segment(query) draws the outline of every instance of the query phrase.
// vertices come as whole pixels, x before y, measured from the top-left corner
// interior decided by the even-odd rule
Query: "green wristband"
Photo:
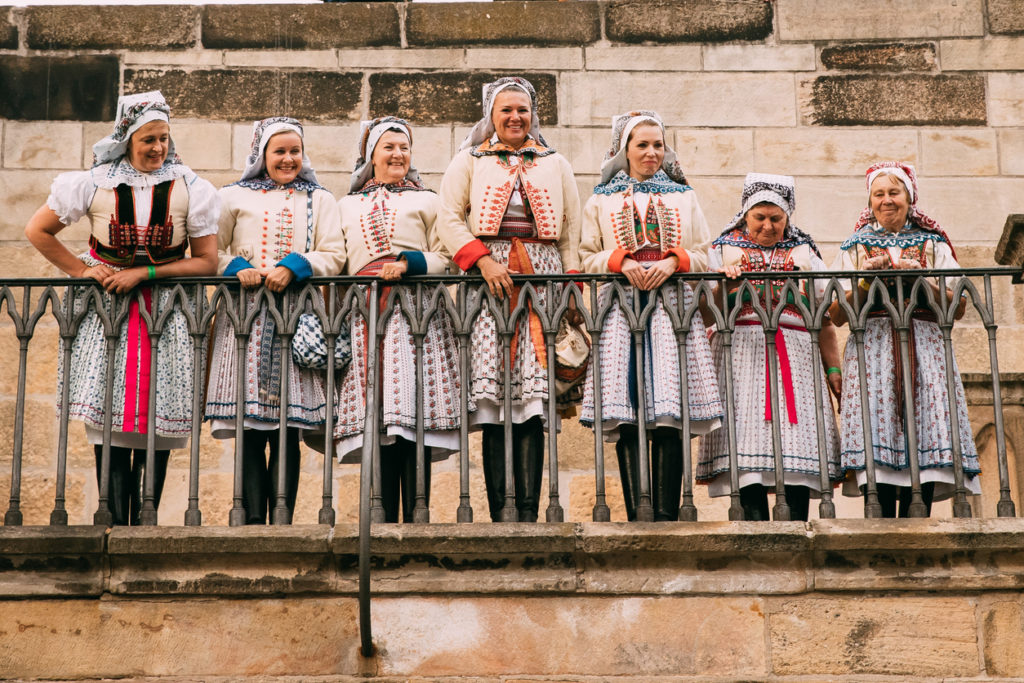
[[[826,370],[826,374],[829,375],[837,374],[841,375],[843,373],[842,372],[841,368],[832,366],[834,367],[830,367]]]
[[[151,265],[147,266],[148,278],[149,279],[151,280],[156,278],[156,275],[155,266]]]

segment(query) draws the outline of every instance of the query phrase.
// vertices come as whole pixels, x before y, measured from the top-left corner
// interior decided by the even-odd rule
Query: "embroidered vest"
[[[133,188],[122,184],[112,190],[98,189],[90,209],[91,229],[89,244],[95,256],[108,263],[123,267],[169,263],[183,258],[187,247],[185,223],[188,210],[188,193],[183,182],[168,181],[152,187],[152,208],[147,225],[136,225]]]
[[[471,191],[470,204],[467,209],[471,230],[475,236],[498,236],[507,206],[518,176],[526,202],[531,210],[536,229],[537,239],[557,240],[561,231],[564,212],[562,192],[562,168],[556,155],[542,157],[526,154],[512,164],[507,155],[490,155],[473,159],[474,180]]]

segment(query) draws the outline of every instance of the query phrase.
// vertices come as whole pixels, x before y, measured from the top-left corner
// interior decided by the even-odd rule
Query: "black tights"
[[[658,427],[648,433],[652,439],[649,454],[649,468],[652,484],[650,490],[655,521],[678,521],[682,479],[682,443],[680,430],[668,427]],[[616,445],[620,474],[628,520],[634,521],[639,500],[639,487],[638,428],[632,425],[621,425]]]
[[[744,512],[744,519],[748,521],[766,521],[770,520],[768,500],[768,490],[774,491],[774,487],[768,487],[758,484],[754,484],[740,488],[740,502]],[[809,512],[810,488],[803,486],[795,486],[785,485],[786,502],[790,510],[790,521],[807,521]]]
[[[880,483],[876,485],[878,498],[882,511],[883,518],[897,518],[897,503],[898,505],[898,517],[903,518],[909,517],[909,509],[912,498],[912,488]],[[934,494],[934,482],[921,483],[921,496],[926,508],[926,515],[930,517],[932,501]]]
[[[268,510],[273,510],[276,506],[279,493],[278,482],[279,454],[279,429],[269,430],[245,429],[243,433],[243,456],[242,467],[243,495],[242,499],[247,524],[267,524]],[[290,524],[294,511],[298,485],[300,464],[299,433],[298,428],[288,428],[286,434],[285,484],[284,492],[287,511],[286,523]],[[268,462],[265,452],[269,445],[270,454]]]
[[[114,525],[139,525],[144,494],[146,463],[146,450],[111,446],[110,451],[110,468],[109,473],[108,508],[112,515]],[[170,450],[154,450],[154,508],[158,508],[165,479]],[[97,480],[98,484],[102,474],[102,445],[94,445]]]
[[[416,499],[416,443],[397,437],[395,443],[380,448],[380,457],[381,485],[380,490],[386,522],[394,523],[398,522],[399,499],[401,501],[402,521],[406,523],[413,522]],[[424,460],[425,504],[429,509],[431,473],[431,448],[424,447]]]
[[[518,522],[537,522],[543,470],[543,424],[540,417],[533,417],[523,423],[512,425],[512,449],[514,484],[514,495]],[[491,520],[495,522],[500,521],[506,494],[504,434],[504,426],[487,424],[482,427],[482,453],[484,474]]]

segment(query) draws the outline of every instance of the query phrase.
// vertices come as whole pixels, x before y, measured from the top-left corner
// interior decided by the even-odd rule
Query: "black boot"
[[[897,504],[899,497],[899,487],[894,485],[877,483],[876,486],[877,496],[882,512],[882,518],[895,518],[897,513]]]
[[[414,514],[418,489],[416,485],[416,444],[412,442],[399,438],[398,443],[402,445],[403,452],[401,456],[401,471],[400,475],[401,483],[402,519],[403,523],[410,523],[414,521]],[[424,490],[425,506],[429,509],[430,495],[431,469],[431,451],[430,447],[424,447]]]
[[[131,449],[111,446],[110,451],[110,465],[108,485],[108,499],[107,504],[112,516],[112,524],[116,526],[128,525],[130,520],[131,486]],[[102,473],[102,445],[94,445],[97,481],[99,487]]]
[[[514,426],[514,454],[515,494],[518,522],[537,522],[543,470],[544,440],[543,424],[540,417],[534,417],[522,424]]]
[[[272,431],[252,429],[244,429],[243,433],[242,460],[242,502],[245,513],[245,525],[266,525],[268,517],[268,503],[270,495],[270,475],[268,471],[265,451],[269,435],[276,436],[276,430]]]
[[[639,485],[638,434],[635,428],[623,424],[620,428],[619,437],[616,443],[616,450],[625,505],[628,521],[636,521],[636,509],[638,505]]]
[[[130,519],[130,524],[136,526],[141,524],[141,514],[145,491],[146,461],[146,449],[135,449],[132,462],[132,479]],[[154,484],[153,501],[154,509],[158,509],[166,474],[170,450],[154,450]]]
[[[740,501],[744,514],[744,520],[749,521],[769,521],[770,517],[766,487],[759,484],[753,484],[740,488]]]
[[[912,487],[899,487],[899,504],[898,515],[902,518],[909,518],[909,509],[912,499]],[[930,516],[934,492],[934,482],[921,483],[921,494],[922,500],[926,508],[926,513],[929,518]]]
[[[398,443],[380,446],[380,466],[381,480],[379,488],[386,523],[397,523],[399,513],[400,479],[403,468],[403,454],[401,444],[401,439]]]
[[[301,453],[299,447],[299,430],[295,428],[286,428],[285,477],[283,494],[285,499],[286,515],[285,524],[292,523],[298,488]],[[273,430],[268,438],[270,455],[267,466],[269,485],[268,505],[273,522],[273,512],[278,503],[278,498],[282,494],[279,476],[279,430]]]
[[[677,429],[663,427],[654,429],[651,448],[652,476],[652,498],[655,521],[678,521],[682,480],[682,449],[681,434]]]
[[[810,488],[803,486],[795,486],[785,485],[786,502],[790,510],[790,520],[795,521],[807,521],[809,512]]]
[[[482,461],[490,515],[492,522],[501,522],[501,513],[505,503],[504,425],[482,425]]]

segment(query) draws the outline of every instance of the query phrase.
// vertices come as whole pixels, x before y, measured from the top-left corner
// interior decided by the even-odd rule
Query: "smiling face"
[[[372,163],[374,171],[374,176],[380,183],[391,184],[399,182],[407,175],[411,164],[411,145],[408,137],[400,131],[390,130],[384,132],[378,140],[372,154]]]
[[[628,172],[631,177],[641,180],[646,180],[652,177],[661,167],[665,154],[664,138],[660,126],[653,123],[640,123],[631,131],[627,142],[626,155],[629,168]]]
[[[277,184],[284,185],[293,181],[302,170],[302,139],[295,131],[285,131],[271,136],[265,148],[265,159],[268,176]]]
[[[168,123],[156,120],[144,124],[130,136],[126,154],[131,165],[139,171],[149,173],[157,170],[163,165],[168,153],[170,140]]]
[[[909,193],[901,180],[895,176],[882,174],[875,178],[871,185],[869,197],[871,210],[877,222],[888,231],[897,232],[905,225],[910,205]]]
[[[781,240],[788,223],[788,217],[784,210],[775,204],[766,202],[757,204],[748,211],[745,217],[747,235],[753,242],[763,247],[773,247]]]
[[[513,88],[507,88],[496,95],[492,109],[492,121],[500,141],[518,149],[524,144],[530,131],[532,115],[530,95],[520,90]]]

